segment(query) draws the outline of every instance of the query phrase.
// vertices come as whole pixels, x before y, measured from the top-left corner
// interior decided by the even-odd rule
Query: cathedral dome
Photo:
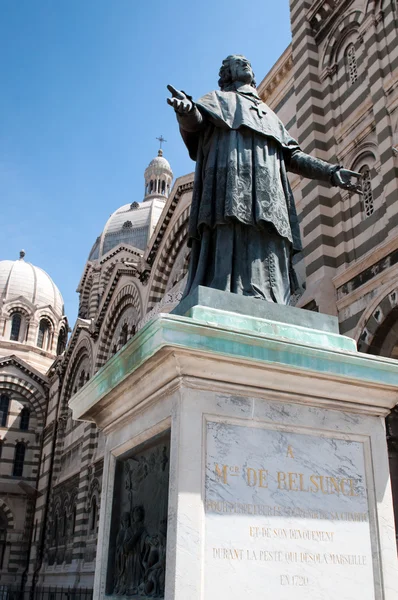
[[[151,200],[140,203],[135,202],[124,205],[111,214],[101,234],[97,239],[89,255],[89,261],[99,259],[120,244],[125,244],[130,245],[140,250],[144,251],[164,207],[165,199],[161,198],[152,198]]]
[[[0,261],[0,301],[5,302],[12,300],[21,296],[37,307],[50,306],[58,316],[64,315],[64,304],[63,299],[59,290],[49,275],[42,269],[24,260],[25,253],[21,250],[20,259],[15,261],[7,260]]]
[[[173,175],[169,162],[163,156],[163,152],[160,148],[157,156],[150,162],[144,173],[145,183],[145,193],[143,201],[124,205],[111,214],[102,232],[92,247],[88,261],[99,260],[107,253],[120,244],[126,244],[144,252],[159,219],[170,191]]]

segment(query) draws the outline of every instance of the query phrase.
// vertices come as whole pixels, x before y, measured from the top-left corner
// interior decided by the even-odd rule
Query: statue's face
[[[249,84],[253,81],[254,75],[249,61],[245,57],[238,56],[231,58],[230,66],[232,77],[234,81],[238,81]]]
[[[130,517],[128,513],[125,513],[122,517],[122,525],[126,528],[130,526]]]

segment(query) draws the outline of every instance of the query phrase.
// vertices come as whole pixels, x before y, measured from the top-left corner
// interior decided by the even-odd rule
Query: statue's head
[[[256,84],[253,71],[250,62],[242,55],[229,55],[223,62],[219,72],[219,80],[218,82],[221,90],[227,89],[232,83],[237,81],[251,85],[256,88]]]
[[[136,522],[143,522],[145,518],[145,511],[143,506],[141,505],[137,505],[139,506],[134,507],[133,512],[133,520]]]
[[[124,527],[127,528],[130,526],[131,522],[130,514],[128,512],[124,512],[122,515],[121,522]]]

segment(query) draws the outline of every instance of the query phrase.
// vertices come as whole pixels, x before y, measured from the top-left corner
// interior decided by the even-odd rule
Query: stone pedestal
[[[119,496],[115,492],[115,471],[122,457],[138,456],[140,448],[159,446],[157,440],[170,439],[165,599],[170,600],[234,600],[268,597],[278,600],[354,600],[397,600],[398,582],[395,533],[390,487],[384,418],[398,400],[398,364],[394,361],[356,353],[354,341],[334,333],[336,323],[311,315],[318,328],[297,326],[295,309],[285,308],[286,322],[198,305],[184,307],[189,316],[161,315],[144,327],[70,402],[74,418],[94,421],[107,435],[94,598],[116,595],[110,571],[114,562],[116,521],[120,516]],[[300,311],[306,324],[307,312]]]

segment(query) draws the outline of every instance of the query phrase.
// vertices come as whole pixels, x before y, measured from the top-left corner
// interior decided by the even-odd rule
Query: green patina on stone
[[[253,317],[207,307],[199,306],[195,306],[189,310],[187,315],[197,321],[238,330],[261,334],[272,337],[325,348],[332,348],[356,352],[356,342],[351,338],[334,333],[286,323],[260,318]]]
[[[192,309],[199,306],[226,311],[247,317],[252,317],[289,325],[294,325],[331,333],[339,334],[339,327],[337,317],[266,301],[246,296],[235,294],[202,286],[198,286],[186,297],[182,299],[172,312],[172,314],[183,316],[193,316]]]
[[[286,366],[294,370],[326,374],[337,377],[355,379],[388,386],[398,386],[398,363],[393,360],[362,354],[354,351],[353,340],[320,331],[289,325],[234,315],[225,311],[214,311],[201,307],[196,307],[194,311],[195,316],[208,316],[207,320],[165,314],[161,314],[144,326],[78,393],[75,398],[81,394],[91,397],[90,405],[93,405],[117,386],[129,375],[136,370],[152,356],[165,347],[179,347],[206,353],[215,356],[227,356],[270,365]],[[217,319],[217,325],[208,319]]]

